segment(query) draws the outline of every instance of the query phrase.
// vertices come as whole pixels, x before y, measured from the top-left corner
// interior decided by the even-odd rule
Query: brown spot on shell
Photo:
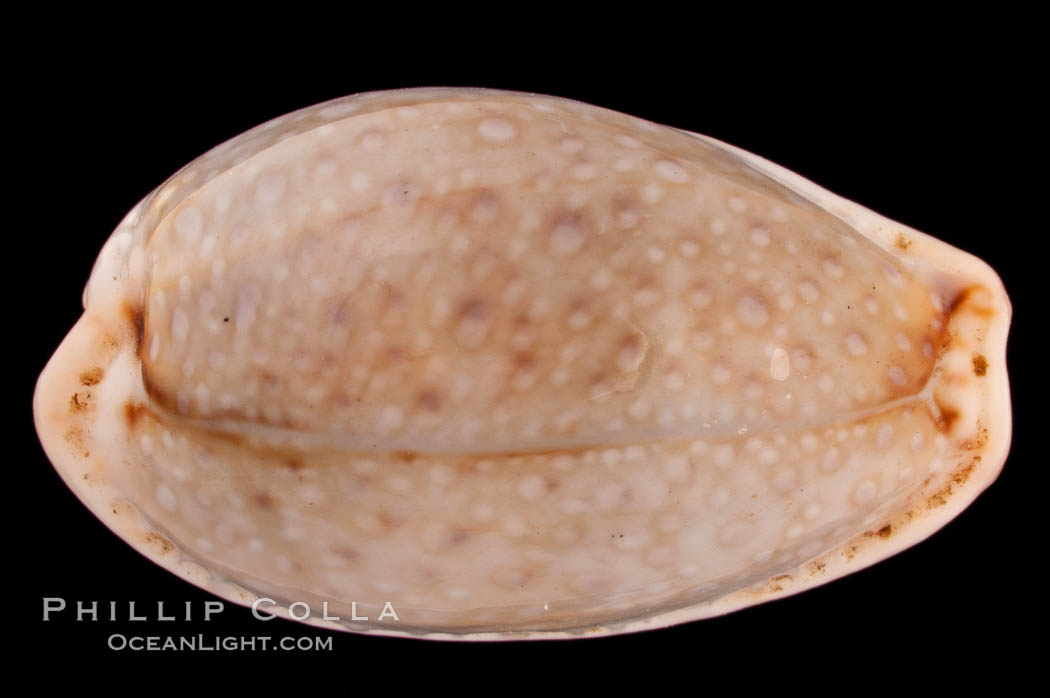
[[[899,250],[904,251],[908,250],[912,244],[911,240],[902,234],[898,234],[895,241],[895,245]]]
[[[475,322],[482,322],[486,320],[488,316],[488,310],[483,300],[478,298],[470,298],[461,304],[459,315],[460,319]]]
[[[939,430],[945,433],[951,432],[953,427],[961,415],[961,412],[955,407],[944,402],[935,395],[933,399],[939,414],[933,416],[936,425]]]
[[[418,400],[419,407],[424,410],[432,412],[440,410],[441,405],[441,397],[437,390],[428,389],[419,393]]]
[[[955,472],[946,484],[939,490],[932,495],[928,497],[926,501],[928,508],[934,508],[942,506],[947,503],[956,489],[966,483],[974,472],[978,464],[981,460],[981,456],[975,456],[968,465]]]
[[[136,352],[140,351],[143,344],[143,339],[145,324],[144,314],[142,307],[125,302],[122,307],[124,315],[130,325],[134,328]]]
[[[970,286],[958,293],[953,299],[947,310],[947,314],[951,315],[957,312],[965,312],[986,320],[993,318],[996,314],[996,310],[981,301],[981,296],[989,293],[983,286]]]
[[[145,540],[147,544],[154,548],[159,555],[165,555],[173,551],[175,547],[173,543],[163,536],[155,532],[150,531],[145,534]]]
[[[456,528],[450,532],[448,540],[449,545],[453,547],[459,546],[465,544],[471,537],[470,531],[460,528]]]
[[[331,548],[332,553],[347,562],[356,562],[361,558],[361,554],[356,550],[347,546],[338,545]]]
[[[987,368],[988,364],[987,360],[983,355],[978,353],[973,355],[973,366],[974,374],[978,376],[982,376],[986,375]]]
[[[91,394],[88,392],[78,392],[72,394],[70,401],[70,411],[74,413],[80,412],[89,409],[91,400]]]
[[[967,451],[979,451],[983,449],[987,443],[989,436],[987,427],[978,420],[978,432],[975,437],[966,441],[961,444],[961,449]]]
[[[104,373],[102,368],[98,367],[94,367],[82,372],[79,377],[81,385],[86,386],[92,386],[98,384],[103,379]]]
[[[64,435],[64,439],[71,449],[79,453],[82,457],[86,458],[90,456],[90,452],[86,448],[84,442],[84,434],[82,429],[77,426],[72,426],[65,431]]]
[[[130,400],[125,403],[124,410],[125,423],[129,429],[134,429],[141,419],[143,417],[149,414],[150,411],[147,405]]]

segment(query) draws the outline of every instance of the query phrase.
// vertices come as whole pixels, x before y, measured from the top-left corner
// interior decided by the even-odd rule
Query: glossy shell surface
[[[821,584],[886,557],[930,535],[967,505],[1002,469],[1012,433],[1004,349],[1011,311],[1002,283],[986,264],[959,250],[842,199],[781,168],[721,142],[570,100],[491,90],[417,89],[356,95],[283,116],[215,148],[177,173],[130,212],[103,248],[84,294],[85,312],[40,376],[33,406],[40,441],[67,484],[112,530],[157,563],[228,600],[248,604],[260,596],[314,608],[310,622],[342,629],[447,639],[578,637],[653,628],[723,613]],[[320,620],[323,603],[339,621]]]

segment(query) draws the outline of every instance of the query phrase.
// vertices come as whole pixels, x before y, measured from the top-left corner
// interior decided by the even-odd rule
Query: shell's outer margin
[[[892,221],[833,194],[799,176],[761,158],[705,136],[689,134],[730,153],[826,209],[894,256],[915,273],[934,280],[941,274],[968,281],[973,291],[961,289],[949,323],[951,338],[941,362],[957,353],[960,365],[981,356],[979,429],[972,437],[974,456],[935,486],[924,490],[914,509],[894,521],[868,531],[807,562],[794,573],[780,575],[710,602],[617,623],[558,631],[440,633],[387,626],[349,627],[373,634],[455,640],[497,640],[569,638],[646,630],[727,613],[749,605],[787,596],[862,569],[929,536],[969,505],[998,476],[1009,449],[1011,433],[1010,401],[1004,354],[1012,309],[1000,280],[987,264],[936,239]],[[127,304],[121,293],[105,289],[99,281],[125,274],[128,285],[139,282],[143,270],[121,268],[130,237],[125,229],[138,225],[159,196],[177,198],[196,185],[183,169],[136,207],[107,242],[93,271],[84,300],[101,310],[86,313],[71,331],[41,375],[34,398],[34,416],[45,450],[70,489],[113,531],[148,558],[200,588],[237,603],[249,606],[257,596],[182,554],[175,543],[108,484],[93,482],[92,472],[74,466],[72,452],[88,455],[94,444],[77,427],[61,428],[69,411],[91,410],[95,403],[130,395],[143,404],[149,403],[136,364],[142,329],[142,312]],[[366,93],[316,106],[269,122],[234,140],[242,145],[246,136],[272,131],[289,123],[296,114],[332,112],[378,93]],[[448,94],[440,90],[402,90],[407,102],[422,96]],[[345,631],[348,627],[310,617],[306,623]],[[945,419],[958,416],[950,392],[945,397]],[[93,433],[95,442],[124,438],[119,433]],[[507,93],[489,90],[454,92],[496,96]],[[99,385],[94,372],[103,370],[108,379]],[[276,615],[290,617],[287,606],[277,606]],[[135,352],[120,351],[127,346],[137,347]]]

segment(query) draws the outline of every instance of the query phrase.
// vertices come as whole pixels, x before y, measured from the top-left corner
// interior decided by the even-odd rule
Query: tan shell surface
[[[106,244],[85,293],[85,314],[44,371],[34,400],[38,430],[49,456],[74,491],[118,534],[165,566],[232,601],[249,602],[258,595],[332,609],[349,629],[446,637],[510,638],[627,631],[699,618],[806,588],[871,563],[927,536],[961,509],[998,474],[1010,441],[1010,418],[1004,347],[1011,308],[995,272],[971,256],[830,194],[789,172],[719,142],[568,100],[498,91],[425,89],[359,95],[290,114],[232,140],[188,165],[132,211]],[[397,623],[376,620],[387,601],[399,614]],[[349,622],[351,600],[369,622]]]

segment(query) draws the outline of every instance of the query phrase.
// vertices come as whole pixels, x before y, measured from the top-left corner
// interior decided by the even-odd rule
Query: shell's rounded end
[[[933,473],[903,509],[863,534],[809,563],[808,568],[825,582],[878,562],[932,535],[972,503],[1002,472],[1012,441],[1012,413],[1006,352],[1013,308],[1002,280],[989,263],[952,245],[876,213],[833,193],[789,170],[731,145],[700,134],[691,135],[733,154],[759,171],[842,220],[885,251],[930,291],[932,303],[942,312],[942,341],[934,347],[934,368],[919,397],[941,429],[939,438],[949,456],[945,462],[934,461]],[[775,598],[804,590],[814,584],[801,582],[790,576],[767,584],[765,598]],[[728,611],[756,602],[747,595],[731,595],[720,602]],[[811,579],[803,567],[802,582]]]

